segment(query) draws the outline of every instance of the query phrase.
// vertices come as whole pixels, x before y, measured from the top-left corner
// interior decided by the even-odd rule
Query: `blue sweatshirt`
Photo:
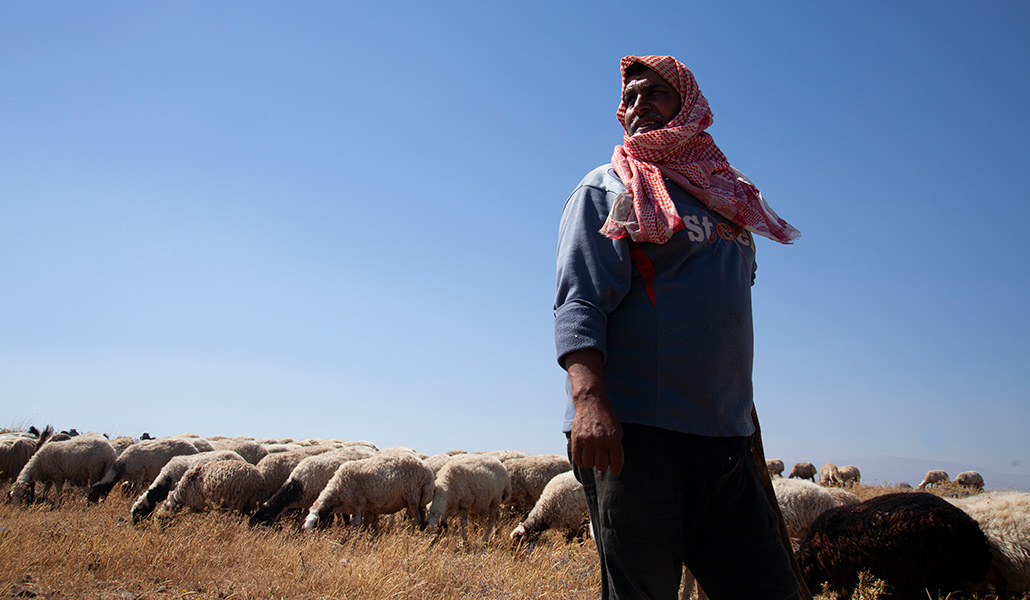
[[[561,221],[557,254],[557,290],[554,308],[557,358],[563,367],[566,354],[587,348],[601,351],[607,396],[620,420],[706,436],[749,436],[754,431],[751,419],[752,394],[753,334],[750,290],[756,269],[754,238],[750,233],[709,209],[684,190],[667,179],[666,186],[686,226],[664,244],[634,243],[628,237],[613,241],[599,233],[616,196],[626,189],[609,164],[589,172],[566,202]],[[562,431],[571,431],[574,409],[570,393]]]

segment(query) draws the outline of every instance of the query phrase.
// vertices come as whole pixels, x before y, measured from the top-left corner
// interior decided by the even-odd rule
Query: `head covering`
[[[759,191],[744,174],[731,166],[706,129],[713,121],[713,115],[690,70],[672,56],[625,56],[620,63],[624,88],[626,81],[626,68],[638,62],[660,75],[679,93],[682,107],[679,113],[662,128],[633,135],[624,134],[623,144],[615,147],[611,164],[627,189],[615,202],[600,233],[617,240],[628,235],[636,242],[665,243],[673,233],[685,227],[668,193],[663,176],[678,184],[711,209],[747,230],[782,243],[791,243],[801,233],[779,217],[766,203]],[[617,111],[618,121],[623,122],[627,107],[623,100]]]

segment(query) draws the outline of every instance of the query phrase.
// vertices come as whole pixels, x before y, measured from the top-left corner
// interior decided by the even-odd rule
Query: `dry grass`
[[[251,527],[237,515],[182,513],[167,522],[134,527],[128,520],[130,500],[114,494],[100,506],[86,506],[83,491],[75,491],[57,508],[42,505],[26,508],[0,503],[0,597],[137,599],[150,598],[202,599],[259,598],[323,599],[596,598],[600,589],[593,543],[567,545],[560,536],[545,538],[533,546],[513,554],[504,541],[514,522],[507,522],[489,545],[471,543],[465,548],[458,547],[455,536],[446,536],[434,545],[432,536],[400,526],[385,526],[379,534],[355,533],[338,526],[315,534]]]
[[[251,528],[239,515],[220,513],[182,513],[171,518],[134,527],[128,519],[131,500],[115,492],[102,505],[86,506],[84,490],[70,490],[61,506],[37,505],[26,508],[0,502],[0,598],[96,598],[105,600],[308,599],[469,599],[598,598],[600,585],[593,542],[566,544],[561,535],[550,535],[514,553],[507,545],[507,534],[515,525],[514,519],[503,522],[490,545],[477,542],[460,548],[457,535],[444,536],[435,544],[432,536],[397,525],[385,525],[379,533],[355,532],[339,525],[314,534],[290,529]],[[896,490],[887,488],[859,486],[853,489],[863,499]],[[874,598],[877,582],[871,580],[856,598]],[[483,530],[472,530],[468,539],[481,539]]]

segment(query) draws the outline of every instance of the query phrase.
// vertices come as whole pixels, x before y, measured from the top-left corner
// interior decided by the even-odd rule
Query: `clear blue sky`
[[[768,455],[820,463],[876,454],[947,460],[1030,475],[1029,272],[1027,257],[1030,66],[1030,5],[1021,2],[799,3],[746,2],[633,4],[602,2],[439,3],[255,2],[244,3],[47,2],[7,4],[0,26],[0,426],[44,425],[129,435],[181,433],[368,439],[382,446],[407,444],[429,454],[453,448],[562,452],[563,375],[553,357],[552,312],[556,232],[563,201],[586,171],[608,161],[622,131],[614,116],[619,94],[618,59],[627,54],[673,54],[691,66],[716,115],[710,131],[733,164],[749,175],[777,212],[803,232],[792,248],[761,239],[754,296],[756,331],[755,389]]]

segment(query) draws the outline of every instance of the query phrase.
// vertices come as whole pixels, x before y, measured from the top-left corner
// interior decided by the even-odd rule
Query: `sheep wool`
[[[799,539],[805,535],[811,525],[821,513],[839,505],[827,489],[807,480],[779,478],[773,481],[773,488],[790,537]]]
[[[64,484],[68,482],[75,485],[90,486],[100,479],[117,458],[117,454],[107,439],[99,435],[79,435],[65,441],[48,441],[41,446],[24,466],[10,492],[12,501],[17,505],[33,500],[35,482],[44,482],[44,489],[41,495],[45,497],[51,486],[56,484],[56,499],[60,502]]]
[[[813,522],[796,555],[806,583],[814,592],[825,583],[829,591],[849,598],[858,583],[860,571],[868,571],[875,577],[884,581],[895,599],[925,600],[928,590],[931,598],[973,588],[987,577],[990,556],[987,540],[977,523],[964,512],[940,498],[929,493],[905,492],[879,496],[861,503],[827,510]]]
[[[502,462],[493,454],[469,454],[457,456],[443,466],[436,477],[432,503],[429,509],[428,524],[431,530],[437,531],[449,516],[461,515],[461,534],[463,542],[467,542],[467,527],[469,515],[484,514],[489,518],[483,541],[488,542],[498,521],[500,505],[510,497],[512,491],[510,477]]]
[[[175,438],[161,438],[152,440],[141,441],[127,448],[108,469],[102,478],[91,487],[88,498],[89,502],[95,502],[106,497],[118,482],[124,480],[130,483],[134,489],[143,488],[144,482],[148,484],[157,478],[165,464],[176,456],[198,454],[197,448],[187,440]]]
[[[233,451],[225,450],[213,451],[189,455],[182,455],[174,457],[164,466],[149,488],[140,495],[131,508],[130,515],[133,524],[137,524],[140,520],[149,516],[159,504],[167,499],[168,495],[189,468],[200,464],[222,460],[233,460],[245,462],[243,458]]]
[[[814,481],[815,476],[817,473],[815,466],[809,462],[799,462],[794,465],[788,478],[793,478],[806,479]]]
[[[390,514],[404,509],[413,526],[422,526],[425,522],[424,506],[432,500],[433,486],[432,472],[417,455],[407,450],[380,451],[369,458],[344,462],[340,466],[310,508],[304,522],[303,529],[313,529],[321,523],[325,523],[335,514],[350,514],[351,524],[357,527],[367,520],[373,524],[379,515]]]
[[[1030,493],[1015,491],[994,491],[950,501],[974,519],[986,535],[991,551],[991,558],[987,581],[1002,593],[1016,596],[1030,592]]]
[[[183,505],[198,512],[214,509],[247,513],[252,512],[267,495],[265,481],[256,467],[248,461],[228,460],[220,460],[192,466],[184,473],[175,489],[164,504],[168,509],[176,509]]]
[[[517,525],[509,536],[514,544],[531,541],[548,529],[557,529],[563,533],[569,542],[582,531],[589,517],[587,502],[582,485],[575,477],[571,469],[554,476],[547,484],[526,519]]]
[[[294,508],[307,509],[312,505],[343,463],[368,458],[375,453],[371,449],[361,446],[347,446],[307,457],[300,461],[290,473],[287,478],[251,518],[250,525],[271,525],[284,511]]]
[[[571,470],[572,466],[567,457],[555,454],[545,454],[522,458],[511,459],[503,463],[510,476],[512,490],[511,497],[505,502],[519,514],[524,515],[528,514],[540,497],[545,487],[556,475]]]

